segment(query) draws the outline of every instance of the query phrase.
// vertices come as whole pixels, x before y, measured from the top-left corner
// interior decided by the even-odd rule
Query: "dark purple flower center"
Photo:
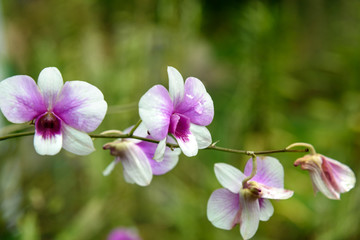
[[[170,119],[169,132],[169,133],[173,134],[176,138],[179,138],[186,142],[187,140],[188,142],[188,136],[191,132],[190,131],[190,119],[184,115],[177,113],[173,113]]]
[[[37,132],[41,134],[45,138],[51,137],[52,136],[56,134],[60,134],[61,126],[61,120],[52,113],[51,112],[47,112],[39,117],[36,122],[36,128]]]

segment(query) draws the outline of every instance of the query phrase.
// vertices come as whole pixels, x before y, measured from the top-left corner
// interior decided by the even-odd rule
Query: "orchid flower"
[[[207,217],[215,227],[227,230],[232,229],[236,224],[240,224],[240,233],[244,239],[248,239],[252,238],[258,229],[259,221],[267,221],[273,215],[274,209],[269,199],[288,199],[293,195],[293,191],[283,189],[284,181],[284,171],[282,166],[277,159],[270,157],[256,158],[257,166],[257,173],[249,180],[245,180],[251,175],[252,169],[252,158],[248,161],[245,167],[244,174],[240,171],[230,165],[223,163],[219,163],[215,164],[215,173],[218,180],[224,188],[215,190],[210,197],[207,207]]]
[[[107,240],[141,240],[141,239],[135,230],[126,228],[117,228],[110,232],[110,233],[107,238]]]
[[[212,99],[199,79],[192,77],[187,78],[185,84],[181,75],[174,67],[168,67],[169,85],[169,92],[161,85],[155,85],[142,96],[139,102],[139,114],[145,126],[153,138],[160,141],[154,157],[158,162],[162,160],[168,134],[171,134],[177,141],[181,149],[186,156],[195,156],[199,150],[208,147],[211,143],[211,135],[206,126],[212,122],[214,114],[214,108]]]
[[[150,184],[153,175],[161,175],[166,173],[175,167],[178,161],[180,153],[180,149],[171,150],[170,148],[166,147],[164,155],[164,160],[160,162],[155,161],[153,158],[157,145],[154,143],[133,139],[121,139],[108,143],[103,146],[104,149],[110,149],[111,155],[115,156],[115,160],[105,169],[103,173],[105,176],[109,175],[117,163],[121,162],[123,166],[123,172],[126,183],[135,183],[141,186],[146,186]],[[133,134],[140,137],[145,137],[152,138],[147,133],[147,131],[144,125],[140,124]],[[124,133],[128,133],[133,128],[131,127],[124,131]],[[174,141],[169,138],[169,142]]]
[[[8,78],[0,82],[0,108],[5,117],[12,123],[23,123],[31,121],[35,122],[35,127],[34,146],[37,153],[41,155],[54,155],[58,153],[62,147],[68,151],[80,155],[86,155],[91,153],[94,149],[92,139],[85,133],[93,131],[97,128],[102,121],[107,110],[107,104],[104,99],[102,92],[94,86],[86,82],[80,81],[70,81],[63,84],[63,80],[60,71],[54,67],[50,67],[42,70],[38,79],[38,87],[31,77],[23,75],[19,75]]]
[[[344,193],[350,191],[354,187],[356,180],[354,172],[347,166],[335,160],[320,154],[310,154],[298,159],[294,162],[294,166],[300,165],[303,170],[308,170],[310,174],[312,181],[315,193],[318,191],[322,192],[327,198],[339,200],[340,198],[340,193]]]
[[[323,155],[316,153],[315,148],[311,144],[305,143],[294,143],[285,148],[288,149],[295,147],[305,147],[309,149],[310,154],[298,159],[294,162],[294,166],[298,166],[300,165],[303,170],[309,171],[315,194],[319,191],[323,193],[327,198],[339,200],[340,198],[340,193],[349,192],[355,185],[356,180],[354,172],[347,166],[333,159],[327,157]]]

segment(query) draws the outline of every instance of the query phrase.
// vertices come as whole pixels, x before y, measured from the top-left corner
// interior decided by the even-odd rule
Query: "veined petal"
[[[167,138],[166,137],[163,139],[158,143],[156,148],[154,152],[153,152],[154,154],[152,158],[150,159],[154,159],[157,162],[162,162],[164,159],[165,150],[166,146],[166,142]]]
[[[270,201],[271,200],[261,198],[259,200],[258,198],[260,209],[260,220],[263,221],[268,221],[271,216],[273,215],[274,211],[274,209]]]
[[[208,202],[207,207],[207,217],[210,222],[216,227],[222,229],[229,230],[233,228],[238,222],[239,224],[239,219],[241,211],[239,201],[239,195],[233,193],[226,189],[222,188],[223,189],[218,189],[213,192]]]
[[[90,132],[95,130],[103,120],[107,110],[107,104],[104,99],[102,92],[96,87],[86,82],[80,81],[70,81],[65,83],[59,95],[56,103],[53,110],[66,124],[76,129],[86,132]]]
[[[179,137],[175,136],[175,137],[182,152],[188,157],[196,156],[198,152],[198,145],[195,136],[191,133],[186,136],[188,137]]]
[[[63,148],[70,152],[71,152],[78,155],[87,155],[93,152],[95,149],[93,145],[93,141],[91,139],[89,135],[81,131],[75,129],[65,124],[64,123],[62,127],[63,137]]]
[[[41,91],[48,109],[50,110],[53,106],[60,91],[63,85],[63,79],[61,74],[59,70],[55,67],[47,67],[40,72],[38,80],[38,85]]]
[[[179,159],[179,156],[181,152],[179,148],[172,150],[168,147],[164,148],[165,150],[163,157],[163,161],[159,162],[153,159],[155,150],[157,149],[157,144],[143,141],[137,144],[142,150],[146,155],[150,164],[152,169],[152,173],[155,175],[160,175],[164,174],[173,169],[176,165]]]
[[[223,163],[217,163],[214,168],[215,170],[215,174],[218,180],[222,186],[234,193],[239,193],[239,192],[242,187],[242,182],[245,178],[245,176],[241,171],[234,167],[230,165]]]
[[[257,171],[256,175],[252,178],[252,180],[265,185],[279,188],[283,188],[284,186],[284,171],[283,167],[279,161],[275,158],[271,157],[257,157]],[[245,167],[244,172],[246,176],[250,176],[252,169],[252,159],[249,159]]]
[[[18,75],[6,79],[0,82],[0,108],[4,115],[10,122],[15,123],[23,123],[34,119],[41,114],[43,114],[47,109],[42,96],[35,82],[31,77],[23,75]]]
[[[169,93],[171,98],[173,102],[173,106],[175,106],[182,101],[182,100],[184,96],[184,81],[182,75],[173,67],[168,66],[167,70],[169,79]]]
[[[261,184],[262,183],[256,183],[257,186],[260,191],[260,194],[261,198],[272,199],[286,199],[290,198],[293,194],[294,192],[290,190],[285,190],[287,189],[273,187]]]
[[[255,234],[258,228],[260,217],[260,208],[259,204],[258,199],[247,193],[243,194],[242,191],[239,195],[239,199],[242,210],[241,216],[240,219],[241,224],[240,225],[240,232],[242,236],[245,240],[248,239],[252,238]]]
[[[152,172],[150,164],[145,154],[140,147],[133,143],[129,142],[129,144],[125,145],[126,150],[124,150],[124,154],[120,157],[123,168],[125,180],[130,183],[135,183],[141,186],[145,186],[149,185],[152,179]]]
[[[34,147],[37,153],[41,155],[53,155],[57,154],[61,150],[63,143],[63,138],[62,134],[60,130],[62,126],[60,121],[56,123],[57,127],[53,129],[43,128],[41,125],[42,117],[39,117],[36,121],[35,126]]]
[[[198,149],[203,149],[207,147],[212,143],[212,139],[211,135],[209,131],[205,126],[201,126],[193,124],[190,124],[190,131],[195,137],[198,145]]]
[[[214,105],[211,96],[207,93],[205,88],[202,82],[198,79],[193,77],[188,77],[185,83],[185,88],[184,97],[182,101],[175,107],[175,111],[189,117],[191,122],[198,125],[205,126],[209,125],[212,121],[214,116]]]
[[[352,189],[355,185],[356,180],[354,172],[347,166],[335,160],[328,157],[322,156],[323,162],[322,167],[325,174],[329,181],[333,183],[330,184],[334,185],[335,190],[339,191],[341,193],[347,192]]]
[[[151,137],[157,140],[163,140],[167,135],[170,122],[170,118],[173,111],[173,104],[167,91],[164,87],[160,85],[156,85],[147,91],[141,98],[139,102],[139,114],[145,126],[150,133]]]

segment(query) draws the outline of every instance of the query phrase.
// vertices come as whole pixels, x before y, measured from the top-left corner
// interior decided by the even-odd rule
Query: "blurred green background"
[[[168,86],[166,69],[168,65],[176,67],[185,77],[194,76],[203,81],[215,104],[215,119],[209,127],[214,140],[220,140],[219,146],[250,150],[280,149],[299,141],[312,143],[319,152],[349,165],[359,177],[360,170],[360,1],[288,0],[278,1],[150,0],[120,1],[112,0],[2,0],[0,4],[0,79],[19,74],[30,75],[36,80],[41,70],[49,66],[59,67],[65,81],[77,79],[87,81],[102,90],[110,107],[106,118],[96,133],[109,129],[124,129],[138,121],[137,101],[152,86],[159,83]],[[0,142],[0,239],[53,239],[57,240],[78,239],[104,239],[113,228],[120,226],[135,227],[144,240],[157,239],[210,239],[241,239],[238,226],[229,232],[213,227],[206,217],[206,205],[212,191],[221,187],[214,175],[213,166],[215,162],[225,162],[242,169],[249,157],[206,150],[191,158],[181,157],[177,167],[166,175],[154,177],[151,185],[145,188],[124,183],[121,165],[108,177],[102,177],[102,171],[114,158],[101,149],[106,140],[95,139],[97,151],[87,157],[80,157],[64,151],[53,157],[36,155],[30,136]],[[296,192],[290,200],[272,201],[276,211],[268,222],[261,222],[254,239],[360,239],[360,190],[358,186],[342,196],[342,201],[327,200],[321,193],[314,196],[308,173],[293,167],[293,161],[303,154],[272,154],[281,161],[285,169],[285,187]],[[1,135],[17,129],[0,116]]]

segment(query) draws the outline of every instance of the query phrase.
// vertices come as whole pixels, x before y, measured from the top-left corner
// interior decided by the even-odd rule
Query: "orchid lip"
[[[36,124],[36,129],[39,133],[43,135],[44,138],[48,138],[55,134],[60,134],[61,132],[61,119],[57,117],[54,113],[50,112],[46,112],[38,117],[35,124]]]
[[[177,138],[179,138],[186,141],[187,139],[188,141],[188,136],[190,133],[190,119],[186,116],[182,114],[176,113],[175,113],[171,115],[169,129],[169,133],[174,135]]]

